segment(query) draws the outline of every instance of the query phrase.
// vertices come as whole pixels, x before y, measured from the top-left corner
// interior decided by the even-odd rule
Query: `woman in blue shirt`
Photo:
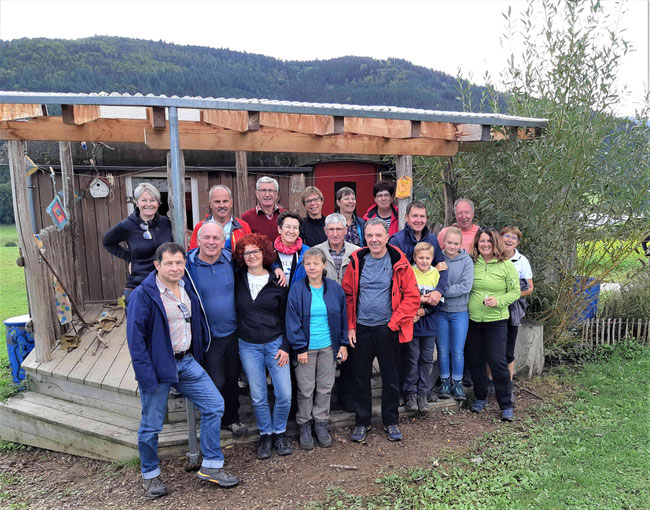
[[[295,283],[289,292],[286,316],[286,337],[297,356],[295,371],[297,386],[297,406],[296,421],[299,427],[299,438],[300,446],[307,451],[313,449],[312,420],[318,444],[322,447],[329,447],[333,443],[328,431],[331,394],[335,379],[336,358],[344,362],[347,358],[347,324],[345,295],[342,289],[335,281],[325,278],[326,257],[322,250],[312,247],[303,255],[303,264],[307,277]]]

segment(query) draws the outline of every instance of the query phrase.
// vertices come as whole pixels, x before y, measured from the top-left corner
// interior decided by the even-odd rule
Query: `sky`
[[[512,49],[501,42],[505,21],[502,14],[511,6],[514,13],[521,12],[526,2],[518,0],[236,0],[0,0],[0,39],[7,40],[25,37],[39,37],[72,39],[100,35],[121,36],[258,53],[284,60],[315,60],[350,55],[371,57],[379,59],[399,58],[455,76],[459,71],[476,84],[483,84],[483,77],[487,71],[496,83]],[[625,14],[618,20],[634,50],[622,62],[619,85],[630,91],[614,113],[632,116],[642,105],[645,91],[650,80],[650,0],[627,0]],[[614,0],[602,0],[615,19],[618,15]]]

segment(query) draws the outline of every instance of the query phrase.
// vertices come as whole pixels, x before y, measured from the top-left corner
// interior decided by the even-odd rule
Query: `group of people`
[[[390,441],[402,440],[398,410],[402,401],[408,410],[428,412],[430,402],[442,397],[465,401],[464,376],[466,359],[476,398],[471,411],[484,411],[492,384],[505,422],[513,419],[512,369],[517,328],[527,305],[523,298],[533,292],[532,273],[527,259],[516,250],[522,235],[517,227],[504,227],[500,232],[473,224],[474,204],[466,198],[455,203],[456,224],[435,235],[428,229],[426,204],[416,201],[408,204],[404,229],[399,229],[392,184],[382,181],[374,185],[375,204],[360,219],[356,213],[356,197],[352,188],[341,188],[336,194],[337,213],[323,217],[323,194],[315,187],[307,187],[301,197],[308,215],[304,218],[279,206],[277,180],[264,176],[256,182],[257,206],[235,218],[231,190],[223,185],[213,186],[209,193],[210,214],[194,227],[188,251],[172,241],[170,220],[158,213],[160,194],[152,184],[142,183],[134,190],[135,211],[104,234],[104,247],[130,264],[124,296],[127,304],[127,339],[140,392],[142,415],[138,439],[144,490],[150,498],[168,493],[160,474],[157,446],[171,386],[194,403],[201,413],[200,438],[203,459],[197,477],[227,488],[240,481],[223,469],[224,458],[220,446],[220,429],[230,430],[236,437],[249,433],[239,418],[239,382],[242,372],[249,389],[260,437],[256,456],[261,459],[293,453],[286,435],[287,421],[294,410],[301,449],[332,446],[328,428],[336,368],[341,367],[337,384],[339,404],[356,415],[351,441],[363,443],[371,426],[373,361],[377,357],[382,381],[381,420]],[[267,373],[273,389],[273,405],[269,403]]]

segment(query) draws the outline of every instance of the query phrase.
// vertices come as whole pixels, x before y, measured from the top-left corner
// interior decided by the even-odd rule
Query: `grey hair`
[[[368,220],[365,225],[365,227],[366,231],[368,227],[374,225],[380,225],[383,227],[387,234],[389,233],[388,227],[387,227],[385,222],[382,219],[375,217]]]
[[[465,202],[469,204],[474,212],[475,208],[473,201],[467,198],[460,197],[462,198],[458,198],[454,203],[454,212],[455,210],[457,205],[461,202]]]
[[[225,185],[219,184],[211,187],[209,191],[209,195],[208,200],[211,201],[211,195],[214,190],[219,189],[223,189],[227,191],[231,200],[233,199],[232,193],[229,187]]]
[[[325,224],[326,226],[333,223],[340,223],[344,225],[344,227],[347,223],[346,217],[339,213],[333,213],[329,215],[328,215],[325,220]]]
[[[223,237],[223,228],[219,223],[212,219],[208,219],[203,222],[197,233],[197,241],[200,240],[202,230],[203,230],[206,225],[216,225],[221,229],[222,235]]]
[[[275,187],[275,191],[278,192],[279,190],[279,184],[277,180],[273,178],[266,176],[262,176],[264,177],[259,178],[256,183],[256,190],[259,190],[260,185],[264,183],[273,183]]]
[[[161,202],[161,196],[159,191],[152,183],[143,182],[136,187],[133,193],[134,200],[137,202],[145,191],[150,193],[155,200],[160,204]]]

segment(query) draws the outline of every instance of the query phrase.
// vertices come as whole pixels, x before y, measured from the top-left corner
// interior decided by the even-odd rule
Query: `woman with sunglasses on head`
[[[292,388],[289,363],[289,345],[285,333],[285,315],[288,289],[279,285],[277,276],[271,272],[271,265],[277,256],[267,237],[261,234],[248,234],[237,243],[233,256],[240,269],[235,276],[235,301],[238,319],[239,354],[243,369],[248,379],[251,399],[260,433],[260,441],[257,452],[258,459],[270,458],[274,446],[280,456],[293,453],[285,434],[288,416],[291,408],[291,396]],[[271,378],[275,399],[272,413],[269,405],[266,374],[268,369]]]
[[[344,241],[360,247],[364,247],[364,233],[365,221],[357,216],[356,211],[357,200],[354,190],[348,187],[342,187],[336,193],[336,202],[338,210],[345,218],[347,230],[345,236]]]
[[[161,202],[160,192],[150,183],[140,183],[134,191],[135,211],[125,219],[119,222],[105,233],[102,241],[105,249],[115,256],[124,260],[128,263],[128,274],[124,292],[125,302],[129,295],[154,269],[154,256],[157,248],[164,243],[172,241],[171,222],[166,216],[162,216],[157,212]],[[126,249],[119,243],[126,243]]]
[[[501,240],[496,230],[492,228],[480,228],[477,233],[474,242],[472,257],[474,261],[474,280],[468,303],[469,315],[469,327],[467,341],[470,367],[476,399],[470,410],[478,413],[484,410],[488,402],[486,362],[490,368],[493,376],[496,396],[502,413],[502,421],[513,421],[513,405],[511,397],[511,381],[506,359],[507,328],[509,316],[508,307],[520,297],[519,275],[513,263],[506,258]]]

